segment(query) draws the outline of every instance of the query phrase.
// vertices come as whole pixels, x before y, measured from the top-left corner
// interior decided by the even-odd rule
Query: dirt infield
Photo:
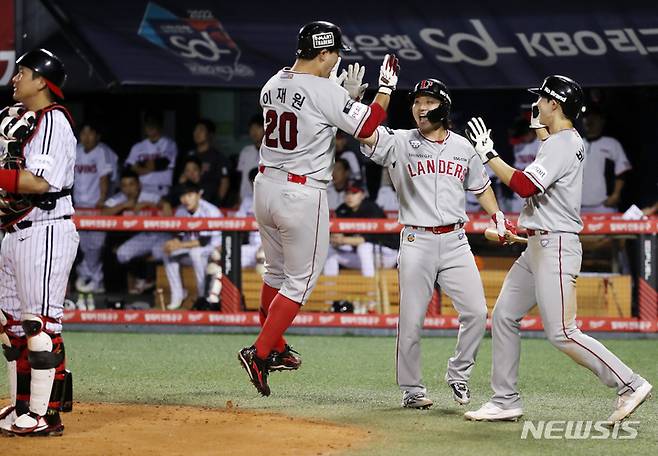
[[[187,455],[337,455],[350,448],[362,446],[371,436],[367,430],[321,422],[317,422],[278,415],[242,411],[227,404],[227,409],[213,409],[182,406],[152,406],[144,405],[75,403],[73,412],[64,414],[65,434],[61,437],[36,438],[2,437],[0,441],[4,454],[28,454],[113,455]]]

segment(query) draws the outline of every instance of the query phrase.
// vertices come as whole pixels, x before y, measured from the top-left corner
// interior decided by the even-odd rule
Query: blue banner
[[[297,30],[306,22],[319,19],[332,21],[341,27],[354,52],[344,55],[343,64],[358,61],[367,66],[366,79],[374,86],[383,55],[396,52],[401,62],[400,86],[407,89],[420,79],[435,77],[442,79],[452,88],[515,88],[536,85],[548,74],[565,74],[588,86],[658,85],[658,8],[654,2],[600,2],[586,5],[551,1],[477,1],[444,3],[408,0],[400,4],[336,1],[328,3],[277,2],[253,0],[244,4],[205,0],[173,1],[117,0],[105,3],[101,11],[96,3],[85,0],[55,0],[56,4],[122,84],[259,88],[275,71],[294,62]]]

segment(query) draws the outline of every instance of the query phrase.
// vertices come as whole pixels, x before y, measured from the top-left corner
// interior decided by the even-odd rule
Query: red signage
[[[8,85],[14,73],[16,56],[15,53],[15,27],[14,0],[0,0],[0,16],[2,23],[0,30],[0,86]]]

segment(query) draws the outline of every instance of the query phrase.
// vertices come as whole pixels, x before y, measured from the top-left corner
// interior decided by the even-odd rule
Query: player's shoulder
[[[617,148],[622,148],[621,142],[616,139],[616,138],[609,136],[602,136],[600,139],[601,142],[603,147],[608,146],[606,147]]]
[[[474,150],[472,145],[470,141],[464,136],[454,131],[450,130],[448,132],[449,136],[445,140],[452,142],[456,146],[468,150]]]
[[[574,148],[579,148],[583,146],[583,139],[575,128],[570,128],[558,132],[549,136],[544,142],[544,148],[556,149],[567,148],[567,150]]]
[[[113,207],[127,200],[127,197],[121,192],[120,192],[108,198],[105,202],[105,207]]]

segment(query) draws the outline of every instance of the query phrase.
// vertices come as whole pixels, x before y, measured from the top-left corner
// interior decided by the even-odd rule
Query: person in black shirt
[[[228,161],[218,149],[213,145],[215,130],[215,125],[210,119],[199,119],[193,131],[193,140],[196,147],[189,151],[186,156],[197,158],[201,165],[201,179],[200,184],[203,191],[204,199],[214,204],[219,205],[223,202],[227,195],[230,185],[230,166]],[[185,182],[180,181],[181,184]]]
[[[332,233],[330,239],[330,247],[323,273],[330,276],[338,275],[339,266],[350,269],[360,269],[364,277],[375,277],[375,256],[379,257],[383,268],[391,268],[396,266],[399,246],[399,236],[395,235],[361,234],[356,235],[339,233]],[[355,180],[348,184],[345,194],[345,202],[336,209],[336,218],[370,218],[381,219],[386,218],[383,210],[365,196],[365,187],[362,181]],[[380,251],[382,255],[374,255]]]

